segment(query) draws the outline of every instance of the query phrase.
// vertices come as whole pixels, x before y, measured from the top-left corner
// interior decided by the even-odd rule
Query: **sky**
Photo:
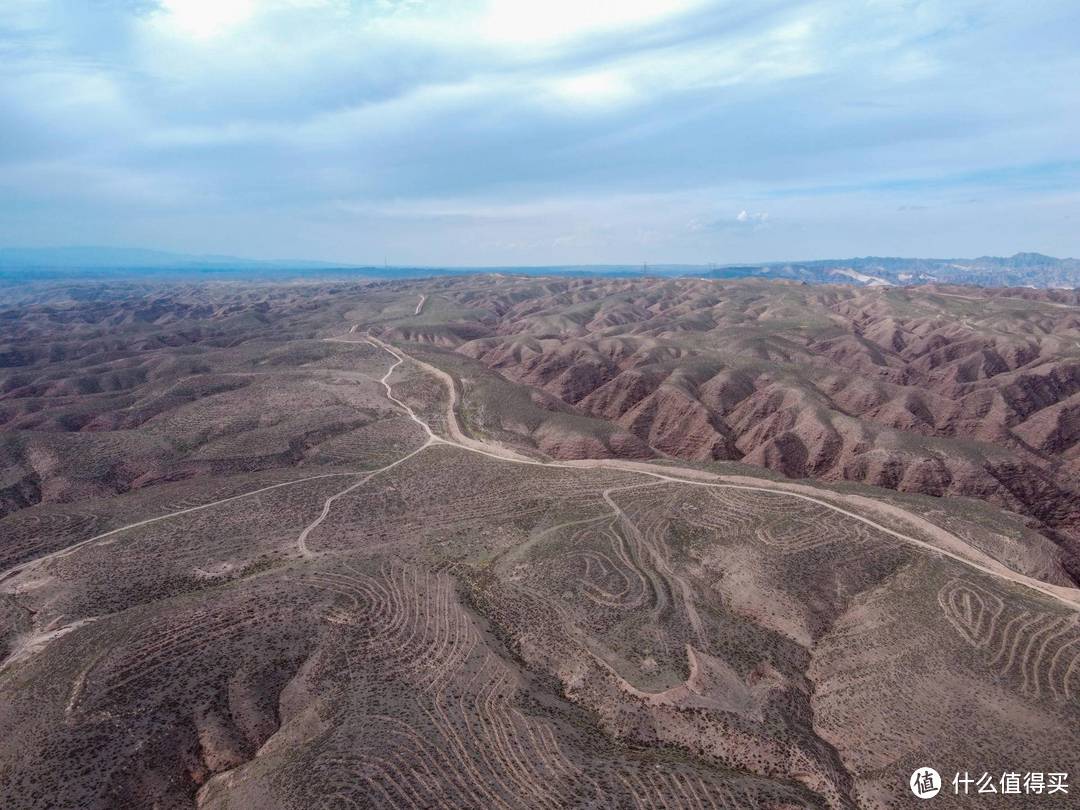
[[[1080,4],[1073,0],[826,0],[820,2],[665,0],[445,0],[1,0],[0,5],[0,247],[107,245],[264,258],[431,265],[744,262],[874,255],[960,257],[1034,251],[1080,256]]]

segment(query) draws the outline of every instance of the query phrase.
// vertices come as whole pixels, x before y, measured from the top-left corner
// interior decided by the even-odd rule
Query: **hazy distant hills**
[[[60,248],[0,249],[0,284],[20,284],[35,281],[97,281],[146,277],[187,279],[196,278],[275,280],[311,278],[371,278],[394,279],[490,272],[532,275],[591,276],[685,276],[717,279],[755,277],[795,280],[812,284],[830,283],[863,286],[907,286],[932,283],[962,284],[993,287],[1080,288],[1080,259],[1057,258],[1037,253],[1018,253],[1010,257],[982,257],[970,259],[879,257],[762,263],[694,265],[679,264],[633,265],[488,266],[482,267],[380,266],[296,260],[256,260],[220,255],[191,255],[140,249],[99,247],[68,247]]]
[[[12,248],[0,249],[0,268],[62,269],[180,268],[195,267],[220,268],[289,266],[294,267],[331,267],[335,265],[309,261],[262,261],[223,255],[193,255],[146,249],[91,246],[71,246],[55,248]]]
[[[730,278],[756,276],[797,280],[812,283],[846,283],[870,286],[879,285],[913,285],[929,283],[942,283],[1008,287],[1020,286],[1080,288],[1080,260],[1069,258],[1062,259],[1035,253],[1018,253],[1010,257],[981,257],[973,259],[946,259],[875,257],[752,265],[721,266],[699,275],[711,278]]]
[[[338,268],[334,264],[302,260],[263,261],[223,255],[193,255],[146,249],[85,246],[54,248],[0,248],[0,281],[76,280],[96,280],[142,276],[196,276],[205,274],[254,278],[264,275],[319,273]]]

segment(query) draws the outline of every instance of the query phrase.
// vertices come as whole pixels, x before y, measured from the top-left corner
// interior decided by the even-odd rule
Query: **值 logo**
[[[923,767],[915,770],[910,777],[909,783],[912,793],[920,799],[927,799],[937,795],[942,786],[940,775],[934,768]]]

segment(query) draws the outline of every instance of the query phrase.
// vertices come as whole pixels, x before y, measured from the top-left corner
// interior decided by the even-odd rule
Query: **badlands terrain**
[[[1059,291],[814,286],[767,281],[548,279],[479,276],[389,283],[55,286],[24,290],[0,315],[0,800],[2,808],[755,808],[913,807],[907,777],[926,765],[941,772],[1076,771],[1080,712],[1080,293]],[[994,807],[1031,807],[1031,798],[996,796]],[[971,803],[943,790],[935,807]],[[1047,806],[1076,806],[1073,796],[1044,797]]]

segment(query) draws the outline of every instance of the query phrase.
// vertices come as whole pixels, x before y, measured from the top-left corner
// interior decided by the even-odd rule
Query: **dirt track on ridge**
[[[432,445],[443,444],[506,462],[569,469],[612,469],[644,475],[662,481],[692,486],[735,489],[785,495],[817,504],[856,520],[906,543],[954,560],[981,572],[1038,592],[1080,612],[1080,590],[1049,584],[1012,570],[944,529],[895,505],[881,502],[865,496],[830,493],[829,497],[845,505],[874,513],[880,518],[901,521],[933,537],[938,545],[917,539],[823,498],[820,490],[800,484],[778,482],[764,486],[748,476],[725,476],[688,468],[665,466],[662,472],[647,463],[616,459],[587,459],[575,461],[542,461],[523,456],[504,446],[472,439],[463,432],[457,419],[458,394],[453,378],[444,371],[417,359],[373,336],[365,335],[361,339],[327,338],[330,342],[355,343],[366,342],[389,353],[395,360],[380,380],[388,398],[424,429],[427,439],[422,445],[389,465],[373,471],[322,474],[280,483],[198,506],[146,519],[111,530],[52,553],[14,566],[0,574],[0,583],[36,568],[50,560],[67,556],[86,546],[124,531],[282,487],[322,478],[362,476],[359,480],[327,498],[319,516],[300,533],[296,544],[304,557],[313,555],[306,542],[310,534],[328,516],[334,501],[380,474],[406,461]],[[446,409],[447,438],[438,436],[408,405],[393,395],[389,377],[406,360],[439,379],[449,391]],[[356,334],[359,325],[353,325],[348,334]]]
[[[450,375],[372,336],[368,336],[365,341],[382,348],[396,358],[395,367],[407,359],[440,379],[448,387],[447,429],[453,440],[442,439],[444,443],[507,462],[574,469],[601,468],[633,472],[670,482],[694,486],[737,489],[786,495],[817,504],[859,521],[906,543],[952,559],[989,575],[1032,589],[1080,612],[1080,590],[1049,584],[1012,570],[944,529],[895,505],[879,502],[865,496],[856,495],[830,494],[843,504],[876,512],[880,516],[903,521],[933,537],[941,546],[909,536],[820,497],[820,491],[806,486],[779,482],[769,486],[752,483],[755,479],[743,476],[724,476],[687,468],[664,466],[664,474],[644,463],[614,459],[595,459],[544,462],[522,456],[498,444],[481,442],[466,436],[461,429],[456,414],[458,395],[453,379]],[[390,396],[433,435],[429,427],[406,406]]]

